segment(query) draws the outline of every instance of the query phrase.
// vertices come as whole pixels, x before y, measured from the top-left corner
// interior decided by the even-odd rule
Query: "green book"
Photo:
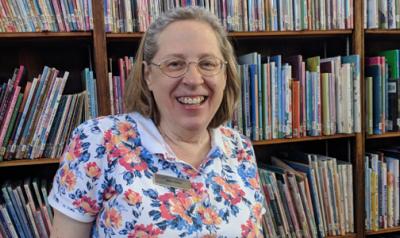
[[[397,49],[393,49],[395,50],[389,50],[377,52],[379,56],[384,56],[386,61],[389,66],[389,71],[390,75],[389,78],[393,79],[397,79],[400,77],[399,74],[399,50]]]

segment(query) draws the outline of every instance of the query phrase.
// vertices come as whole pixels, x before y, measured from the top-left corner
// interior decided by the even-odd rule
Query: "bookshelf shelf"
[[[139,32],[134,32],[130,33],[106,33],[106,38],[112,40],[120,40],[129,39],[140,40],[143,35],[143,33]]]
[[[370,139],[376,139],[387,138],[400,137],[400,132],[387,132],[381,135],[369,135],[365,138],[369,140]]]
[[[39,159],[32,159],[34,160],[24,159],[19,160],[1,161],[0,164],[0,168],[3,167],[7,167],[26,166],[32,165],[51,164],[58,164],[59,162],[59,160],[57,159],[41,158]]]
[[[231,32],[227,34],[231,37],[239,38],[243,38],[252,37],[250,38],[259,37],[292,37],[296,38],[311,37],[326,37],[351,35],[353,33],[352,30],[328,30],[312,31],[306,30],[308,31],[277,31],[255,32]]]
[[[19,32],[13,33],[1,32],[0,35],[0,39],[8,39],[6,38],[13,39],[19,39],[17,38],[26,39],[35,39],[39,38],[46,39],[69,38],[88,38],[92,37],[92,32]]]
[[[261,146],[268,145],[279,144],[292,143],[309,141],[326,140],[332,139],[349,138],[354,138],[355,136],[355,134],[338,134],[340,135],[324,136],[320,136],[310,137],[312,136],[298,138],[280,139],[267,140],[259,141],[254,141],[251,143],[255,146]]]
[[[389,34],[396,35],[400,35],[400,29],[394,29],[390,30],[386,29],[368,29],[370,30],[365,30],[365,34],[370,35],[391,35]]]
[[[327,236],[324,238],[351,238],[356,237],[358,236],[354,233],[350,233],[342,236]]]
[[[311,37],[323,37],[342,36],[351,35],[353,30],[326,30],[324,31],[275,31],[253,32],[229,32],[227,36],[238,38],[270,37],[292,37],[296,38]],[[106,35],[107,39],[114,40],[123,40],[134,39],[139,40],[143,35],[143,33],[133,32],[135,33],[107,33]]]
[[[400,232],[400,226],[396,226],[398,227],[393,227],[385,229],[377,230],[379,231],[366,231],[366,235],[374,235],[383,234],[396,232]]]

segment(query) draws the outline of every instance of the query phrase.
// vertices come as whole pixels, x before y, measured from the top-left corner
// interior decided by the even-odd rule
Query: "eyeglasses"
[[[214,76],[220,73],[224,67],[228,63],[216,57],[208,57],[199,60],[198,62],[192,61],[186,61],[180,58],[170,58],[164,61],[159,64],[152,62],[149,63],[153,65],[158,66],[162,73],[167,76],[173,78],[177,78],[182,76],[186,74],[189,68],[189,64],[195,64],[197,69],[200,73],[202,75],[206,77]]]

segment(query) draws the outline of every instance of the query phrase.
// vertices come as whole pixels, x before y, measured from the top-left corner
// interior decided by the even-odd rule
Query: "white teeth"
[[[178,101],[184,104],[195,105],[195,104],[199,104],[204,101],[205,97],[203,96],[198,96],[196,97],[180,97],[179,96]]]

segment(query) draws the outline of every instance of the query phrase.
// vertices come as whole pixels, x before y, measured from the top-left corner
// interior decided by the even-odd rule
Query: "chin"
[[[206,122],[202,120],[197,120],[192,118],[191,120],[190,118],[182,122],[181,123],[181,127],[188,129],[186,130],[191,130],[195,131],[208,128],[209,122]]]

